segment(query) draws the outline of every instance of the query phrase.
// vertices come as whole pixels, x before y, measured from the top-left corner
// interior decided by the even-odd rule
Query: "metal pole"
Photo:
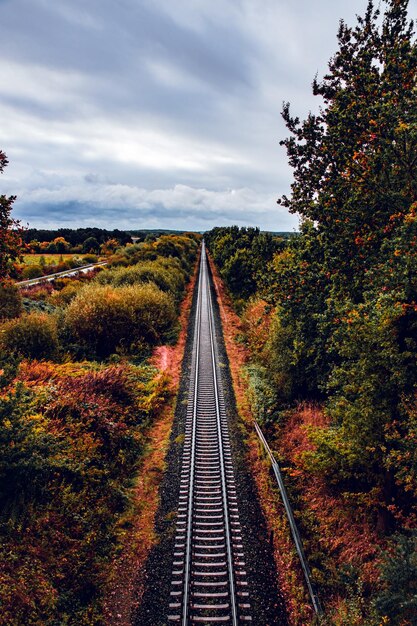
[[[301,564],[314,610],[317,615],[321,615],[323,611],[312,581],[311,572],[305,554],[301,538],[297,527],[292,509],[279,466],[266,440],[258,423],[254,419],[255,428],[260,439],[270,459],[273,469],[281,494],[283,502],[296,548]]]

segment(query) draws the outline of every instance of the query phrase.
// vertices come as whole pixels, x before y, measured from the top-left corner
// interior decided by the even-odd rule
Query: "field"
[[[41,257],[43,257],[46,265],[57,265],[61,262],[72,258],[76,255],[73,254],[29,254],[23,256],[23,263],[26,265],[39,265]]]

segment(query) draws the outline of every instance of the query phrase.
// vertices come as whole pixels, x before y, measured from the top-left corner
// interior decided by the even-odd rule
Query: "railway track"
[[[203,243],[199,278],[188,405],[187,412],[172,574],[168,620],[170,624],[214,626],[220,624],[235,626],[252,622],[251,609],[239,517],[237,491],[234,476],[229,431],[225,409],[218,355],[205,248]]]

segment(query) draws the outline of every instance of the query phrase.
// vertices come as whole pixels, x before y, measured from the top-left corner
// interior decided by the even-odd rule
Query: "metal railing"
[[[255,429],[270,459],[272,466],[279,488],[292,534],[303,571],[307,586],[314,610],[317,615],[322,615],[323,610],[313,584],[311,572],[304,550],[301,538],[297,527],[292,509],[283,480],[279,465],[274,456],[266,440],[258,423],[254,419]]]

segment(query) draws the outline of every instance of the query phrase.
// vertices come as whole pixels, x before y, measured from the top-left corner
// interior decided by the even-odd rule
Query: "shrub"
[[[22,278],[23,280],[27,280],[40,277],[42,276],[44,272],[43,268],[39,265],[36,264],[25,266],[22,272]]]
[[[0,283],[0,319],[1,321],[13,318],[19,316],[22,311],[22,298],[19,289],[11,281]]]
[[[92,254],[88,254],[82,257],[83,264],[90,264],[97,263],[98,259],[97,255]]]
[[[417,534],[415,530],[408,535],[398,534],[394,536],[383,556],[382,567],[382,575],[383,589],[377,597],[376,604],[382,618],[389,618],[389,622],[385,621],[380,622],[396,625],[414,624],[417,614],[417,595],[416,591],[417,569]]]
[[[140,263],[126,268],[120,267],[101,272],[96,281],[102,285],[107,284],[115,286],[133,285],[140,283],[155,283],[162,291],[169,292],[177,298],[180,296],[184,287],[184,274],[175,272],[169,266],[165,266],[158,261],[151,261]]]
[[[53,305],[58,306],[65,306],[69,304],[75,297],[82,286],[82,282],[77,280],[72,280],[63,286],[61,290],[52,293],[49,300]]]
[[[0,348],[4,351],[15,353],[29,358],[46,359],[56,356],[58,349],[58,340],[56,319],[52,316],[46,313],[32,312],[21,317],[4,323],[0,329]]]
[[[81,342],[93,356],[105,357],[116,351],[131,352],[135,350],[135,345],[154,345],[166,338],[173,329],[176,317],[174,303],[169,294],[164,293],[153,284],[149,283],[116,288],[110,285],[91,284],[82,289],[68,307],[65,316],[65,328],[75,340]]]
[[[53,291],[53,286],[51,281],[42,281],[42,283],[37,284],[27,287],[22,291],[22,295],[24,299],[28,298],[32,300],[41,301],[45,301],[48,297]]]

